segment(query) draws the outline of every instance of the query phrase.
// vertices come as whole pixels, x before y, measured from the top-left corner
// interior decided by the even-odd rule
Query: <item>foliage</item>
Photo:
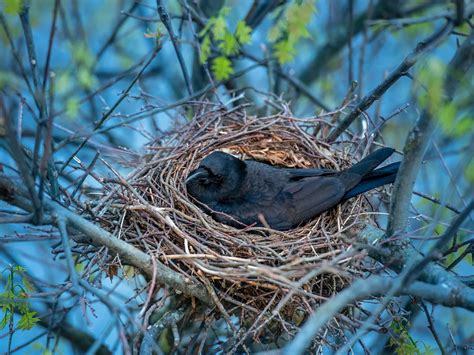
[[[305,0],[291,3],[286,9],[281,17],[271,29],[268,34],[268,38],[270,42],[274,43],[274,54],[279,63],[282,64],[287,63],[293,60],[296,54],[296,45],[301,39],[311,37],[307,27],[313,15],[316,11],[315,0]]]
[[[396,350],[393,352],[398,355],[430,355],[435,354],[433,350],[427,345],[423,344],[424,348],[422,352],[418,347],[417,343],[412,337],[409,332],[411,326],[407,320],[403,319],[394,319],[390,326],[391,331],[393,332],[393,336],[390,337],[388,345]]]
[[[23,274],[27,270],[20,266],[11,267],[5,270],[8,274],[4,290],[0,295],[0,305],[3,313],[3,317],[0,321],[0,329],[5,328],[9,323],[11,328],[13,327],[14,317],[15,312],[20,313],[20,318],[17,324],[18,329],[25,330],[31,329],[40,319],[36,317],[37,312],[31,310],[28,301],[28,293],[33,290],[32,286]],[[15,283],[15,279],[16,275],[20,275],[21,283]]]
[[[217,16],[212,17],[208,20],[206,25],[199,34],[202,39],[199,59],[201,64],[206,63],[211,55],[213,45],[218,48],[214,50],[219,54],[213,59],[211,68],[213,73],[217,80],[227,80],[234,71],[230,56],[238,54],[241,46],[247,44],[251,43],[251,37],[252,29],[242,20],[238,21],[235,31],[231,31],[228,25],[226,18],[230,12],[230,7],[222,7]]]
[[[23,0],[6,0],[5,2],[4,9],[6,14],[13,15],[17,14],[20,10],[22,6],[23,2]]]

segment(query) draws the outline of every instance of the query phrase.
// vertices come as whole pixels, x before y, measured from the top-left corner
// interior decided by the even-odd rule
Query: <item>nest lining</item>
[[[172,269],[212,289],[220,300],[234,306],[234,311],[240,311],[242,322],[256,329],[269,322],[267,317],[258,317],[261,313],[270,314],[290,333],[313,308],[348,285],[354,276],[359,276],[367,270],[363,253],[355,251],[343,237],[344,232],[366,223],[373,223],[366,214],[368,206],[363,197],[354,198],[324,213],[298,228],[283,232],[259,228],[237,229],[217,222],[203,212],[187,193],[184,184],[186,176],[206,155],[215,150],[230,152],[241,158],[265,161],[278,166],[306,168],[310,167],[342,169],[352,165],[353,160],[348,149],[331,148],[310,134],[314,127],[307,129],[302,128],[301,121],[286,114],[260,118],[248,117],[244,111],[202,110],[193,121],[159,142],[152,142],[149,148],[153,155],[127,178],[128,186],[115,186],[110,192],[99,214],[104,227],[135,246],[145,251]]]

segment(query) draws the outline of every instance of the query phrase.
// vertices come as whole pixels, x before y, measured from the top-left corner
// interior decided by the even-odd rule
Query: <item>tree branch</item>
[[[310,346],[314,338],[327,324],[333,317],[349,305],[362,300],[366,299],[371,296],[379,296],[384,295],[386,291],[399,281],[398,278],[392,279],[387,277],[373,276],[367,279],[357,279],[350,287],[345,289],[327,301],[316,310],[309,318],[292,341],[288,342],[283,350],[283,354],[288,355],[304,354],[306,349]],[[455,288],[441,287],[417,281],[410,285],[399,291],[396,295],[407,295],[417,297],[425,300],[434,304],[440,304],[451,307],[458,306],[474,311],[474,291],[466,293],[461,290]]]
[[[149,278],[153,277],[153,264],[150,256],[133,246],[124,241],[117,238],[108,232],[64,207],[58,203],[45,198],[44,203],[45,210],[56,215],[60,218],[64,218],[70,226],[90,237],[93,244],[107,247],[112,255],[117,254],[124,262],[136,267],[144,272]],[[164,284],[173,289],[180,291],[186,295],[195,297],[206,304],[213,304],[206,290],[201,284],[193,283],[193,281],[174,271],[157,261],[155,270],[157,282]],[[19,185],[3,174],[0,174],[0,199],[28,211],[32,209],[31,203],[26,192]]]
[[[364,97],[354,110],[340,122],[340,123],[335,129],[331,131],[327,138],[327,142],[334,142],[352,123],[356,119],[387,91],[390,87],[398,81],[401,77],[406,75],[408,70],[426,53],[440,44],[451,32],[454,27],[453,22],[448,22],[446,25],[430,37],[419,43],[416,47],[388,77],[368,94]]]
[[[433,118],[430,112],[425,109],[407,138],[404,149],[404,156],[397,175],[391,200],[389,219],[387,230],[387,236],[394,236],[405,232],[409,214],[409,206],[416,177],[432,133],[434,129]],[[458,50],[448,66],[448,70],[445,80],[445,86],[446,102],[451,101],[461,79],[472,65],[474,56],[474,30]]]
[[[157,6],[157,10],[161,20],[168,32],[176,53],[178,61],[180,65],[188,92],[189,95],[193,95],[193,91],[186,66],[180,49],[178,44],[178,40],[173,30],[172,25],[170,21],[169,16],[161,0],[156,0]]]

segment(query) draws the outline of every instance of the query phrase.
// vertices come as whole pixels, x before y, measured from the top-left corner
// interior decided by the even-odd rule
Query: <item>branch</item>
[[[404,156],[395,181],[391,201],[389,219],[387,230],[387,236],[394,236],[405,232],[407,225],[409,210],[409,206],[416,177],[432,133],[434,129],[433,118],[429,111],[425,109],[407,138],[404,149]],[[474,61],[474,30],[471,34],[458,49],[455,55],[449,64],[447,74],[445,78],[444,90],[447,98],[444,102],[449,102],[453,98],[455,91],[464,75],[469,69]]]
[[[167,30],[175,50],[183,75],[188,92],[189,95],[193,95],[193,91],[186,66],[181,51],[177,42],[178,40],[173,30],[172,25],[170,21],[169,16],[161,0],[156,0],[157,6],[157,10],[160,17],[161,21]]]
[[[175,325],[185,316],[184,306],[165,315],[152,326],[148,328],[144,335],[139,354],[144,355],[152,354],[158,345],[156,344],[156,340],[163,331],[167,327]]]
[[[381,296],[395,284],[399,282],[399,278],[391,279],[387,277],[373,276],[367,279],[357,279],[350,287],[345,289],[327,301],[316,310],[309,318],[292,341],[288,342],[283,349],[283,354],[293,355],[298,354],[304,354],[306,349],[310,346],[314,338],[327,324],[332,318],[349,305],[362,300],[366,299],[371,296]],[[434,304],[440,304],[450,307],[462,307],[474,312],[474,291],[466,293],[462,290],[455,288],[441,287],[417,281],[396,293],[397,296],[402,295],[406,295],[418,297]]]
[[[111,116],[114,111],[120,104],[128,95],[130,91],[135,84],[140,78],[145,70],[151,63],[161,48],[161,45],[157,44],[151,54],[150,57],[144,64],[140,70],[119,98],[115,103],[102,117],[97,123],[94,128],[94,132],[96,132]],[[92,135],[85,138],[74,152],[63,165],[60,170],[61,174],[71,161],[86,144]]]
[[[335,129],[331,131],[327,138],[327,142],[334,142],[352,123],[356,119],[387,91],[390,87],[398,81],[401,77],[406,75],[409,69],[426,53],[440,44],[451,32],[454,26],[452,22],[448,22],[444,27],[427,39],[419,43],[416,47],[388,77],[368,94],[364,97],[354,110],[340,122],[340,123]]]
[[[111,255],[117,254],[125,262],[141,270],[150,278],[154,275],[152,258],[149,255],[124,241],[117,238],[115,236],[73,212],[67,209],[58,203],[45,198],[44,203],[45,210],[52,214],[56,214],[58,218],[64,218],[70,226],[90,237],[93,244],[107,247]],[[188,278],[170,269],[161,263],[157,261],[155,273],[157,282],[164,284],[171,288],[181,292],[186,295],[195,297],[206,304],[213,304],[205,288],[200,284],[194,283]],[[0,199],[28,211],[32,209],[31,203],[26,192],[19,185],[3,174],[0,174]]]

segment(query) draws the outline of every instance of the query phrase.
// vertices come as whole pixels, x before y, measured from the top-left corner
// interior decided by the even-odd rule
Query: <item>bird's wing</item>
[[[287,168],[289,169],[284,169],[289,175],[290,180],[296,180],[307,177],[312,177],[321,176],[332,175],[338,172],[334,171],[336,170],[327,169],[311,168],[313,169],[301,168]]]
[[[331,175],[327,176],[320,176],[304,178],[287,184],[281,192],[282,199],[286,200],[285,204],[291,204],[296,218],[301,222],[317,215],[331,208],[340,202],[346,191],[346,182],[336,175]]]

